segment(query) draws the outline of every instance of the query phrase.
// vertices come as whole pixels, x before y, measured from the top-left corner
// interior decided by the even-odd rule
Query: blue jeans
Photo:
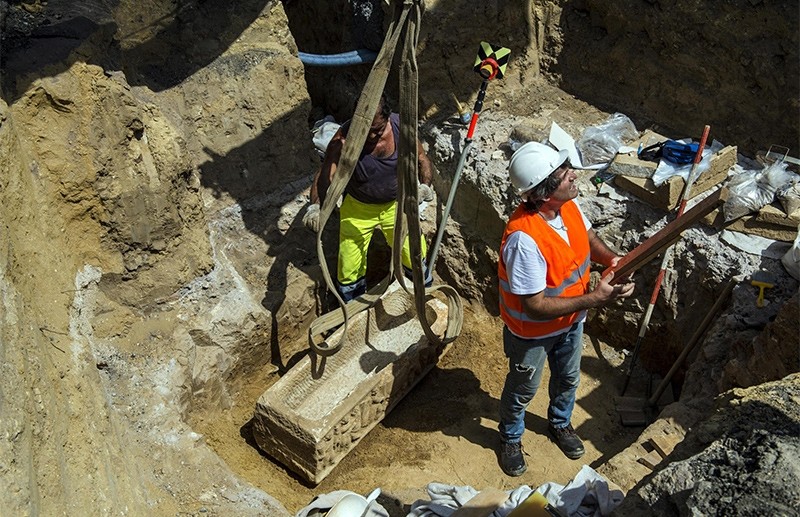
[[[515,336],[504,326],[503,333],[504,352],[509,359],[509,369],[500,401],[500,421],[498,427],[503,442],[511,443],[520,442],[525,428],[525,413],[528,405],[536,393],[541,380],[545,357],[550,368],[548,420],[553,427],[562,428],[569,425],[576,398],[576,393],[580,377],[580,362],[582,347],[583,322],[573,324],[567,332],[555,336],[538,339],[525,339]]]

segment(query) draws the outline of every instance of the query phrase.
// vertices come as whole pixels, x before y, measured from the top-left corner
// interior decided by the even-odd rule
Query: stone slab
[[[413,298],[394,283],[374,307],[351,318],[346,335],[343,328],[338,328],[329,339],[343,339],[344,343],[339,351],[328,357],[306,356],[260,396],[255,409],[253,431],[256,442],[263,451],[311,483],[318,484],[390,411],[435,364],[443,351],[426,338],[416,314]],[[447,306],[436,298],[428,301],[428,320],[437,336],[443,334],[447,324]]]
[[[680,200],[680,196],[686,183],[681,176],[673,176],[657,187],[651,178],[647,178],[619,175],[614,177],[614,184],[619,187],[633,194],[654,207],[669,211],[677,207]],[[722,183],[727,177],[728,170],[736,163],[737,148],[733,145],[723,148],[711,157],[709,169],[705,170],[695,181],[690,190],[688,200]]]
[[[652,470],[661,462],[662,458],[657,451],[653,450],[644,454],[638,458],[638,462],[644,465]]]
[[[626,153],[617,155],[608,167],[607,172],[616,176],[626,176],[644,178],[651,178],[655,172],[658,165],[656,162],[641,160],[633,153],[628,154]]]
[[[662,458],[666,458],[673,450],[677,444],[681,441],[680,437],[673,435],[655,435],[649,438],[650,443]]]
[[[651,178],[655,172],[658,166],[658,162],[642,160],[638,158],[637,152],[617,154],[609,166],[607,172],[616,176],[623,176],[643,178]],[[646,148],[654,144],[667,140],[668,138],[649,129],[646,129],[639,138],[627,145],[634,148]]]
[[[800,215],[789,216],[774,204],[770,204],[753,214],[747,215],[726,223],[721,209],[713,212],[704,218],[704,222],[719,230],[724,229],[763,237],[774,240],[789,242],[793,242],[797,235],[800,222]]]

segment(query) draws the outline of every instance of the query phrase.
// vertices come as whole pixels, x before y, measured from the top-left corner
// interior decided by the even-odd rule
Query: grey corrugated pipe
[[[327,66],[331,67],[338,66],[344,66],[369,63],[374,62],[378,53],[367,49],[359,49],[353,51],[336,54],[325,55],[315,54],[311,54],[303,52],[297,52],[302,63],[312,66]]]

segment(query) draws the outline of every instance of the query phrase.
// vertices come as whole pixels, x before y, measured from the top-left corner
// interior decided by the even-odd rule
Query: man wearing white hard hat
[[[594,291],[589,291],[590,262],[596,262],[607,267],[616,265],[620,258],[596,234],[575,200],[579,193],[575,182],[577,176],[567,160],[567,153],[537,142],[529,142],[517,149],[509,164],[509,179],[523,200],[509,219],[501,241],[498,269],[501,317],[504,321],[503,340],[505,353],[509,359],[509,368],[500,402],[499,430],[501,437],[500,464],[506,475],[520,476],[527,468],[521,443],[526,408],[537,392],[546,358],[551,369],[548,413],[549,431],[554,441],[568,458],[577,459],[584,454],[584,446],[570,423],[579,382],[582,333],[587,309],[601,306],[632,295],[633,283],[610,284],[613,274],[600,281]]]

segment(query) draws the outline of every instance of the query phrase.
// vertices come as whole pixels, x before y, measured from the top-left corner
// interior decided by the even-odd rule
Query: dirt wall
[[[791,148],[796,156],[800,132],[798,118],[800,91],[800,29],[796,3],[787,1],[767,2],[741,0],[711,4],[695,0],[676,0],[647,2],[582,0],[564,3],[557,30],[551,34],[545,52],[548,56],[547,73],[565,90],[609,111],[621,111],[643,123],[654,123],[678,137],[699,137],[704,125],[710,125],[714,136],[722,142],[738,145],[740,151],[750,156],[775,144]]]
[[[44,2],[4,2],[0,123],[0,169],[0,366],[0,486],[0,514],[28,515],[82,512],[172,515],[180,512],[249,515],[288,513],[276,500],[236,478],[188,423],[196,410],[229,408],[242,388],[244,375],[272,363],[271,375],[279,375],[304,353],[303,331],[322,306],[313,238],[301,223],[310,177],[318,163],[307,128],[313,105],[343,118],[351,109],[366,70],[309,71],[297,60],[296,51],[348,51],[348,5],[254,0],[233,3],[134,1],[75,4],[66,0]],[[480,40],[510,46],[513,57],[507,78],[493,83],[484,109],[503,120],[521,114],[543,132],[543,120],[557,119],[573,132],[601,119],[604,113],[543,82],[542,70],[570,92],[592,102],[688,132],[705,122],[727,130],[720,137],[768,140],[797,130],[781,118],[786,98],[796,99],[797,32],[790,17],[762,30],[766,37],[726,42],[724,33],[743,38],[752,20],[781,19],[781,5],[737,4],[749,17],[721,16],[705,43],[718,45],[720,66],[700,71],[684,62],[678,43],[695,40],[676,28],[659,43],[672,64],[668,75],[653,65],[659,95],[627,80],[603,81],[604,65],[573,76],[586,62],[577,55],[605,47],[619,64],[640,53],[641,29],[675,21],[671,8],[691,9],[693,4],[613,4],[619,8],[654,9],[632,26],[611,15],[611,7],[593,3],[494,1],[466,8],[453,0],[428,1],[420,44],[421,114],[446,130],[424,132],[446,185],[463,127],[451,125],[457,100],[470,108],[480,82],[471,69]],[[444,277],[466,279],[461,291],[489,307],[496,306],[492,279],[497,235],[503,213],[490,204],[510,200],[499,171],[505,155],[494,156],[514,128],[507,123],[478,143],[466,210],[454,210],[454,225],[465,229],[447,234]],[[722,47],[752,49],[750,61],[738,54],[746,73],[769,51],[785,60],[786,67],[757,68],[767,102],[745,104],[739,70],[723,59]],[[743,109],[723,111],[706,102],[708,95],[684,96],[695,76],[732,87],[731,102]],[[660,93],[685,100],[682,104],[659,104]],[[492,199],[480,205],[480,193],[490,190]],[[695,26],[705,19],[695,5]],[[707,121],[712,111],[725,117]]]
[[[471,69],[481,40],[512,49],[507,78],[492,83],[493,96],[514,110],[515,103],[525,104],[534,77],[542,73],[553,83],[569,93],[608,112],[622,112],[633,118],[639,128],[652,126],[674,138],[698,137],[704,125],[711,125],[713,136],[750,156],[775,144],[796,149],[800,136],[797,113],[800,94],[798,19],[796,5],[790,2],[756,2],[741,0],[712,6],[696,0],[644,2],[638,1],[494,1],[467,8],[455,0],[426,1],[419,47],[420,107],[426,118],[442,119],[452,115],[457,109],[452,96],[471,110],[480,81]],[[287,14],[299,49],[313,54],[352,51],[357,42],[352,35],[352,2],[341,1],[315,5],[287,3]],[[341,97],[354,98],[370,67],[366,64],[341,69],[306,69],[306,75],[313,103],[339,118],[349,117],[353,106]],[[316,19],[330,19],[336,22],[320,26]],[[396,92],[396,77],[390,80],[390,91]]]
[[[0,478],[4,487],[0,502],[2,515],[77,513],[148,515],[214,511],[239,515],[283,514],[286,510],[266,493],[238,480],[186,421],[196,407],[228,405],[237,388],[236,375],[270,360],[268,341],[272,319],[262,303],[264,291],[250,293],[233,266],[248,251],[241,246],[265,246],[267,220],[248,219],[247,210],[225,210],[247,198],[284,191],[280,201],[262,213],[274,227],[283,209],[307,184],[317,158],[305,136],[309,98],[280,3],[261,2],[223,6],[125,2],[75,9],[71,2],[3,6],[1,137],[4,159],[0,165],[0,256],[0,355],[4,369],[0,381]],[[240,230],[249,226],[253,241],[238,239],[232,250],[218,235],[231,219]],[[266,252],[254,251],[259,263],[271,263]],[[280,293],[292,290],[284,270]],[[194,290],[206,294],[199,302]]]

